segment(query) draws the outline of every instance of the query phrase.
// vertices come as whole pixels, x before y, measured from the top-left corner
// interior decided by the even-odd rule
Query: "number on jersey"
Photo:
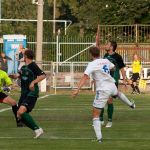
[[[103,71],[104,72],[109,74],[110,72],[108,65],[104,65],[102,69]]]

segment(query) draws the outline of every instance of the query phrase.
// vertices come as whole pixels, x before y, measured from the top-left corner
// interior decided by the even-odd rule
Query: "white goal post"
[[[64,23],[64,27],[65,35],[67,34],[67,30],[70,26],[72,23],[72,21],[70,20],[43,20],[43,22],[51,22],[60,23]],[[35,19],[1,19],[0,17],[0,22],[37,22],[37,20]]]

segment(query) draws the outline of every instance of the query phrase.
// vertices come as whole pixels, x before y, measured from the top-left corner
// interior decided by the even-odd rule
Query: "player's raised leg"
[[[134,109],[135,107],[135,103],[130,101],[122,92],[118,91],[118,95],[117,95],[119,99],[120,100],[129,106]]]

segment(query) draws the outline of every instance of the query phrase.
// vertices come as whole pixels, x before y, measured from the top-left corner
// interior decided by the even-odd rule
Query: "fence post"
[[[67,22],[65,20],[65,36],[67,33]]]
[[[58,68],[59,62],[58,64],[59,60],[59,35],[57,35],[56,38],[56,73],[58,73]]]
[[[56,94],[57,90],[57,79],[55,69],[55,64],[58,65],[54,62],[52,62],[51,65],[53,67],[51,67],[52,81],[52,87],[54,90],[54,94]]]
[[[71,88],[74,88],[74,63],[72,62],[70,63],[70,67],[71,79]]]
[[[135,25],[136,31],[135,30],[136,33],[136,45],[138,42],[138,24]]]

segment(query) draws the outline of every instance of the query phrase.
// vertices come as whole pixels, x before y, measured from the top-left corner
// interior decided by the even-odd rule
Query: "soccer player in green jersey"
[[[124,69],[125,65],[123,61],[122,56],[115,52],[117,47],[117,43],[114,41],[110,41],[107,46],[106,50],[107,52],[104,56],[104,58],[106,58],[115,65],[115,70],[114,70],[110,72],[111,76],[115,79],[116,82],[115,83],[118,89],[118,85],[120,77],[120,70],[123,78],[123,82],[125,85],[126,81],[126,76],[125,71]],[[108,114],[108,124],[107,122],[106,127],[111,127],[112,125],[112,119],[114,107],[113,104],[113,98],[111,97],[108,102],[107,104],[108,104],[107,112]],[[103,111],[101,112],[100,119],[103,126],[104,123],[103,116],[104,112],[104,108]]]
[[[18,119],[20,119],[24,124],[35,132],[35,137],[33,138],[38,138],[39,136],[43,134],[43,129],[38,126],[33,119],[29,113],[30,112],[31,112],[35,105],[38,97],[39,95],[39,91],[38,82],[39,82],[46,78],[46,76],[44,72],[39,68],[35,62],[33,62],[34,55],[32,50],[26,50],[24,54],[24,60],[26,65],[22,66],[22,67],[19,73],[17,74],[9,75],[13,78],[20,78],[21,80],[21,95],[18,104],[19,110],[18,108],[17,115]]]
[[[2,103],[7,104],[12,106],[12,110],[15,116],[16,121],[17,123],[17,112],[18,108],[15,100],[6,94],[5,92],[9,92],[10,91],[10,87],[8,87],[12,85],[12,83],[11,79],[10,79],[5,71],[1,70],[1,62],[0,64],[0,103]]]

